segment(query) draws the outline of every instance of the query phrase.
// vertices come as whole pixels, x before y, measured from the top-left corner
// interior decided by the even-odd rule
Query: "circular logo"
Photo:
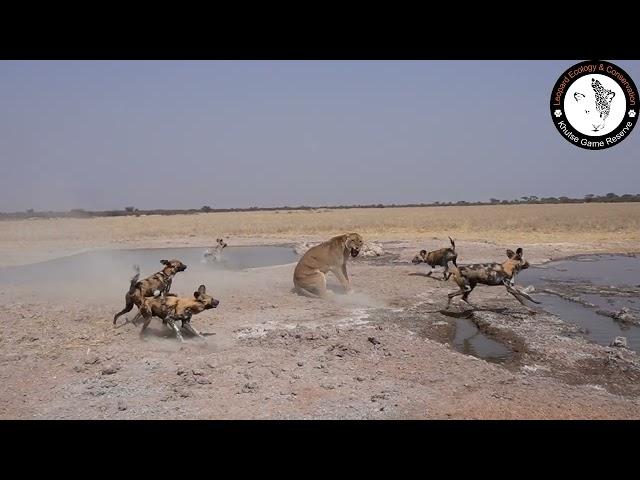
[[[612,147],[627,138],[635,125],[638,112],[638,93],[634,82],[623,69],[611,63],[603,61],[585,61],[572,66],[561,75],[553,89],[550,103],[551,117],[560,134],[573,144],[584,149],[597,150]]]

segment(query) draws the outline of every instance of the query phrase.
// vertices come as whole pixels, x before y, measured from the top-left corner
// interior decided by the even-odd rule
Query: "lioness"
[[[336,276],[347,293],[351,290],[350,281],[347,272],[346,265],[349,255],[357,257],[363,245],[363,238],[358,233],[350,233],[331,238],[331,239],[309,249],[302,257],[295,268],[293,279],[295,290],[300,294],[316,298],[327,298],[326,279],[326,273],[330,271]]]

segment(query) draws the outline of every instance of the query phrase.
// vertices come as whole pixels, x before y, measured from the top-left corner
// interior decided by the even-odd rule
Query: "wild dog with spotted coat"
[[[180,330],[175,323],[179,319],[182,323],[181,327],[200,338],[205,337],[191,325],[191,317],[208,309],[216,308],[220,302],[216,299],[206,294],[206,289],[205,285],[200,285],[197,291],[194,292],[192,297],[180,297],[174,296],[163,298],[159,296],[144,299],[140,309],[140,314],[145,319],[139,335],[143,335],[153,316],[160,318],[174,330],[178,339],[183,342],[183,340]]]
[[[153,296],[158,292],[163,296],[170,296],[169,291],[171,287],[173,277],[179,272],[186,270],[187,266],[180,261],[175,260],[161,260],[160,263],[166,266],[162,270],[139,282],[140,270],[138,265],[134,266],[136,273],[131,279],[129,291],[125,295],[126,307],[114,316],[113,323],[115,325],[118,318],[122,315],[132,310],[134,305],[140,307],[144,298]],[[140,316],[136,314],[136,319]]]
[[[450,306],[451,301],[454,297],[462,295],[462,300],[471,305],[468,300],[468,296],[478,284],[493,286],[497,286],[504,285],[509,293],[515,297],[521,304],[526,306],[522,299],[525,298],[535,303],[539,303],[524,292],[514,288],[516,275],[522,270],[529,268],[529,262],[523,259],[523,248],[518,248],[515,253],[509,249],[506,252],[508,259],[502,263],[486,263],[457,266],[451,263],[449,269],[453,276],[454,280],[459,287],[459,291],[448,294],[447,310]]]
[[[439,266],[444,267],[443,280],[448,280],[451,274],[448,267],[448,263],[451,262],[456,266],[457,254],[455,250],[455,241],[450,237],[448,237],[452,246],[429,252],[422,250],[411,260],[413,264],[427,263],[431,268],[427,275],[427,276],[431,276],[433,268]]]
[[[219,262],[222,257],[222,250],[228,246],[226,242],[221,238],[216,239],[216,243],[215,247],[210,248],[206,250],[204,254],[204,258],[208,261],[212,261]]]

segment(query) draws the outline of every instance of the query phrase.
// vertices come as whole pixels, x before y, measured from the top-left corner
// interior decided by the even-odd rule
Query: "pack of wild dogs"
[[[139,310],[131,322],[135,324],[142,318],[143,324],[139,335],[143,334],[154,316],[172,329],[179,340],[183,341],[181,329],[204,340],[203,335],[195,329],[191,323],[192,316],[217,307],[221,302],[207,294],[205,285],[200,285],[192,296],[180,297],[170,292],[173,276],[188,269],[180,260],[160,260],[164,268],[141,281],[139,266],[134,266],[135,274],[125,295],[126,306],[114,316],[112,324],[116,325],[117,319],[137,306]],[[516,274],[530,266],[524,258],[522,248],[506,251],[506,261],[457,266],[457,253],[454,240],[449,236],[451,246],[432,251],[421,250],[411,261],[416,265],[424,263],[430,267],[427,276],[431,276],[434,267],[443,267],[443,282],[452,278],[459,289],[448,294],[447,310],[450,306],[451,300],[457,296],[473,307],[467,298],[478,284],[493,286],[504,286],[507,292],[527,308],[524,299],[540,304],[515,285]],[[347,294],[353,289],[346,269],[349,257],[357,257],[364,244],[362,236],[355,232],[334,237],[307,250],[298,261],[293,273],[294,292],[308,297],[327,299],[331,293],[327,290],[326,276],[330,271],[336,277]],[[206,251],[204,256],[213,256],[218,259],[227,245],[223,239],[217,239],[215,247]]]

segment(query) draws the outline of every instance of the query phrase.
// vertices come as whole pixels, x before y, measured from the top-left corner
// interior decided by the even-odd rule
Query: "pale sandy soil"
[[[425,225],[403,233],[394,230],[395,217],[383,219],[384,230],[367,236],[383,241],[389,255],[377,260],[356,259],[349,266],[355,293],[324,302],[291,293],[293,264],[235,272],[218,270],[206,278],[192,278],[188,269],[174,283],[174,292],[189,293],[192,284],[204,282],[221,305],[194,318],[197,329],[211,334],[205,343],[189,339],[181,346],[157,320],[144,340],[138,337],[138,327],[128,324],[114,329],[110,320],[122,305],[128,279],[105,279],[104,285],[88,285],[78,290],[60,292],[13,287],[0,291],[0,418],[384,418],[640,418],[640,362],[634,352],[594,345],[581,338],[571,326],[548,314],[528,315],[503,289],[480,287],[473,292],[475,303],[488,307],[471,318],[480,329],[516,349],[511,361],[496,365],[456,351],[446,342],[452,318],[440,313],[454,285],[415,275],[424,269],[407,262],[419,248],[431,249],[446,245],[446,234]],[[293,233],[255,225],[256,234],[225,228],[214,214],[175,218],[0,222],[0,246],[4,265],[18,264],[94,248],[207,245],[220,234],[232,244],[291,244],[303,239],[316,242],[329,236],[324,232]],[[469,226],[454,231],[461,263],[503,259],[505,248],[523,247],[532,264],[581,252],[640,252],[636,217],[635,229],[623,229],[617,234],[595,228],[581,233],[535,234],[528,238],[524,230],[494,238],[500,225],[473,232]],[[135,230],[120,225],[141,220],[161,224],[170,231]],[[331,234],[354,229],[347,215]],[[406,325],[408,318],[424,323],[424,332]],[[579,216],[574,210],[564,224],[576,226]],[[182,234],[172,228],[178,220]]]

